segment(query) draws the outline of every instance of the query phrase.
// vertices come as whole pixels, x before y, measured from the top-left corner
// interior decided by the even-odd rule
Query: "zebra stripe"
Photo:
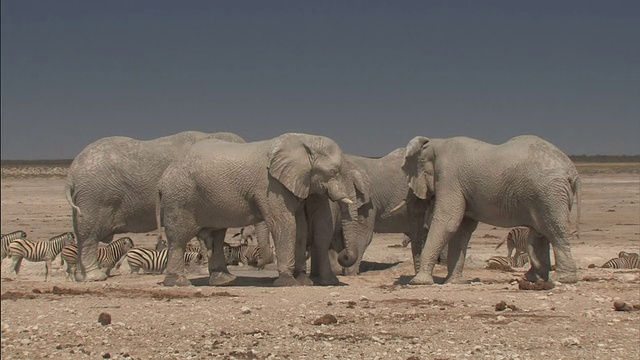
[[[515,257],[495,256],[491,257],[487,262],[487,268],[507,269],[512,267],[519,268],[523,267],[529,263],[529,256],[525,253],[517,253]]]
[[[246,244],[232,245],[225,242],[224,246],[225,256],[228,265],[235,265],[239,264],[256,267],[259,262],[262,258],[260,247],[254,244]],[[265,263],[269,263],[273,262],[273,253],[271,250],[271,255],[269,259]]]
[[[511,257],[512,252],[515,250],[522,253],[526,252],[526,241],[529,234],[529,227],[515,227],[510,230],[506,238],[502,242],[497,245],[495,249],[498,249],[506,240],[508,251],[508,257]]]
[[[6,234],[1,235],[1,252],[0,263],[7,257],[9,256],[9,244],[17,239],[25,239],[27,236],[26,231],[19,230]]]
[[[124,237],[118,239],[103,247],[98,247],[98,262],[101,268],[105,269],[105,273],[109,276],[112,269],[134,245],[130,237]],[[74,279],[73,274],[74,274],[78,256],[77,246],[74,244],[69,244],[62,249],[61,256],[61,260],[67,263],[67,279]]]
[[[625,269],[640,269],[640,258],[636,256],[631,256],[627,257],[623,257],[615,258],[611,259],[603,264],[601,268]]]
[[[39,241],[35,242],[27,239],[17,239],[9,245],[9,252],[13,261],[13,267],[17,279],[19,276],[19,272],[23,258],[32,262],[40,262],[45,261],[45,282],[47,282],[51,266],[51,263],[62,250],[63,247],[67,244],[75,242],[75,237],[73,233],[67,232],[54,237],[47,241]]]
[[[637,257],[639,256],[638,253],[628,253],[624,251],[620,251],[618,255],[619,258],[633,257]]]
[[[130,274],[137,274],[141,268],[146,273],[150,273],[161,274],[166,269],[168,258],[168,249],[166,248],[160,251],[152,250],[141,248],[133,248],[126,253],[126,258],[130,268]],[[193,264],[194,261],[200,261],[202,254],[195,252],[184,252],[184,260],[186,264]]]

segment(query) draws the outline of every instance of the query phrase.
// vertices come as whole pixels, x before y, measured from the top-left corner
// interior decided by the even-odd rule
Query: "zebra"
[[[122,259],[125,254],[134,246],[133,241],[128,237],[123,237],[111,242],[109,245],[98,248],[98,261],[101,268],[105,269],[105,273],[109,276],[112,268],[116,267]],[[66,261],[67,265],[67,280],[75,279],[74,275],[78,254],[77,246],[74,244],[69,244],[62,249],[61,256],[61,264]]]
[[[250,244],[231,245],[231,244],[225,242],[224,246],[225,256],[228,265],[232,265],[241,264],[245,266],[252,266],[256,267],[260,259],[262,258],[261,251],[258,245]],[[272,263],[274,258],[272,249],[270,249],[270,257],[265,263]]]
[[[6,234],[2,234],[1,239],[1,246],[0,263],[7,257],[9,256],[9,244],[17,239],[26,239],[27,235],[25,231],[19,230]]]
[[[504,240],[497,245],[495,249],[498,249],[502,244],[507,243],[508,253],[507,257],[511,257],[511,255],[514,250],[518,253],[526,253],[526,241],[530,231],[528,227],[516,227],[511,229]]]
[[[628,253],[624,251],[621,251],[620,253],[619,251],[618,258],[634,257],[638,257],[639,256],[638,253]]]
[[[133,248],[126,253],[126,258],[130,268],[130,274],[138,274],[140,269],[143,269],[145,273],[161,274],[166,269],[168,258],[168,248],[159,251],[140,248]],[[201,260],[202,255],[197,252],[184,252],[184,260],[186,264],[192,264]]]
[[[40,262],[45,261],[45,282],[47,282],[52,262],[62,250],[64,246],[71,243],[75,243],[75,235],[71,232],[66,232],[49,239],[49,241],[33,241],[26,239],[17,239],[9,245],[9,252],[13,262],[13,267],[17,280],[19,277],[19,272],[23,258],[33,262]]]
[[[500,269],[507,270],[513,267],[518,268],[524,267],[525,265],[529,263],[529,256],[525,253],[517,253],[514,257],[496,256],[491,257],[487,262],[487,268],[492,269]]]
[[[611,259],[604,263],[601,267],[602,268],[625,269],[640,269],[640,258],[636,256],[631,256],[627,257],[620,257]]]
[[[254,241],[255,227],[251,226],[247,228],[246,227],[242,227],[239,233],[234,234],[232,238],[234,238],[240,236],[240,243],[245,244],[249,244],[249,243]]]

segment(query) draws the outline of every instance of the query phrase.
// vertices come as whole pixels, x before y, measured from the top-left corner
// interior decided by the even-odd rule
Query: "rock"
[[[334,297],[338,297],[340,294],[337,292],[332,292],[331,291],[330,296]]]
[[[633,309],[633,307],[631,305],[621,301],[617,301],[615,302],[614,302],[613,306],[616,311],[632,311]]]
[[[330,314],[326,314],[314,320],[313,325],[326,325],[335,324],[337,323],[337,319],[334,315]]]
[[[574,337],[568,337],[561,340],[561,344],[564,346],[578,346],[580,345],[580,341],[578,338]]]
[[[108,313],[104,312],[99,315],[98,321],[101,325],[105,326],[111,324],[111,315]]]
[[[359,299],[361,301],[369,301],[369,298],[364,295],[361,295]]]
[[[251,309],[249,307],[243,306],[241,309],[241,313],[244,314],[249,314],[251,313]]]
[[[511,304],[506,306],[508,307],[506,308],[508,308],[513,311],[517,311],[518,309],[515,305]]]
[[[506,309],[507,307],[506,303],[505,301],[501,301],[495,305],[495,311],[502,311]]]
[[[102,354],[101,353],[101,357],[105,359],[107,359],[111,358],[111,354],[107,352],[106,352]]]

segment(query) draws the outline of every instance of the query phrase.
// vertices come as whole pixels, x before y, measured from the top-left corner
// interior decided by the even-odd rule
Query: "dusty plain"
[[[361,276],[339,277],[344,286],[277,288],[269,286],[276,274],[272,265],[261,271],[232,266],[231,271],[240,276],[240,286],[216,288],[207,285],[206,267],[190,268],[193,287],[167,288],[160,285],[163,275],[130,275],[126,263],[106,281],[95,283],[68,283],[58,257],[50,281],[44,282],[44,263],[23,262],[20,280],[14,280],[10,258],[3,261],[1,271],[1,359],[196,359],[205,358],[240,359],[640,359],[640,311],[614,311],[613,304],[616,300],[640,306],[640,270],[589,269],[590,264],[600,265],[622,251],[640,251],[640,163],[617,164],[578,164],[582,175],[582,213],[580,238],[571,239],[581,281],[576,284],[559,284],[547,291],[519,290],[517,281],[525,269],[512,272],[485,269],[485,260],[494,255],[506,255],[506,246],[494,249],[509,230],[481,224],[470,242],[464,276],[470,283],[462,285],[407,286],[413,272],[409,248],[400,247],[403,234],[376,234],[366,253]],[[65,165],[45,165],[3,166],[1,192],[1,233],[24,229],[31,240],[44,240],[72,229],[70,209],[64,197]],[[153,247],[157,232],[129,235],[137,246]],[[111,316],[111,324],[103,326],[97,321],[102,312]],[[495,310],[501,300],[515,309]],[[443,277],[447,269],[437,265],[435,275]],[[228,238],[238,229],[229,229]]]

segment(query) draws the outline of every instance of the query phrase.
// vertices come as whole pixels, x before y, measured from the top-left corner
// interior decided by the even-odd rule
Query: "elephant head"
[[[285,134],[275,139],[268,153],[268,168],[269,174],[280,182],[299,199],[306,199],[310,193],[326,194],[332,201],[340,201],[348,205],[353,202],[350,198],[344,178],[344,160],[342,152],[337,144],[332,140],[325,137],[300,134]]]
[[[371,182],[366,173],[360,171],[351,164],[347,162],[349,169],[346,174],[350,198],[356,199],[354,203],[348,205],[340,204],[341,212],[341,224],[342,226],[344,247],[340,252],[338,256],[338,261],[340,265],[346,268],[353,266],[364,251],[364,248],[360,249],[359,247],[362,242],[357,241],[358,237],[368,236],[364,233],[368,227],[362,226],[365,218],[361,212],[366,212],[367,206],[371,207]]]
[[[420,199],[426,200],[435,194],[435,173],[434,164],[435,156],[433,148],[430,145],[428,138],[421,136],[415,136],[408,144],[406,148],[405,157],[402,168],[407,176],[410,188],[416,196]]]

